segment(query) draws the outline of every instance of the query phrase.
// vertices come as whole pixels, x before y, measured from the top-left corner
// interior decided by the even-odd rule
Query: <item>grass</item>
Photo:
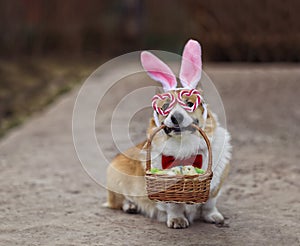
[[[97,61],[93,59],[83,61],[83,60],[59,58],[32,58],[28,59],[23,58],[16,60],[0,60],[0,138],[4,136],[9,130],[21,124],[30,117],[33,113],[41,110],[46,106],[52,103],[56,98],[72,89],[90,75],[97,66],[101,64],[100,60]]]

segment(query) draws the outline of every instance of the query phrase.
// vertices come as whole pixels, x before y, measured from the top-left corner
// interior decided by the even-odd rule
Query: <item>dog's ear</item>
[[[192,89],[196,88],[198,83],[201,78],[202,68],[201,51],[201,47],[199,43],[197,41],[190,39],[185,46],[183,51],[182,60],[179,78],[183,87]]]
[[[176,88],[177,86],[177,82],[176,77],[168,66],[158,58],[151,53],[144,50],[141,54],[141,62],[143,67],[150,77],[155,80],[160,82],[163,86],[164,91],[168,91]]]

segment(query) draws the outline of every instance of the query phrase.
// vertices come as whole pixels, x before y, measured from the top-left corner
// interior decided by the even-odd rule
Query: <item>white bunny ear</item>
[[[179,78],[180,78],[181,83],[184,88],[192,88],[190,89],[196,88],[196,87],[198,83],[201,78],[202,67],[201,52],[201,47],[199,43],[197,41],[190,39],[185,46],[183,51],[182,60]]]
[[[158,58],[151,53],[144,50],[141,54],[141,62],[143,67],[148,74],[151,78],[162,83],[164,91],[168,91],[176,88],[177,86],[177,82],[176,77],[168,66]]]

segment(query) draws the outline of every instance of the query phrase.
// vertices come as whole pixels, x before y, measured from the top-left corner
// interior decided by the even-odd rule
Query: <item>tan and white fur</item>
[[[197,124],[203,128],[210,140],[212,148],[213,164],[213,178],[211,182],[209,199],[205,204],[199,205],[193,205],[157,202],[148,199],[145,190],[145,152],[143,149],[145,142],[138,145],[121,154],[117,155],[112,161],[107,170],[107,184],[108,194],[107,201],[104,206],[114,209],[122,209],[126,212],[131,213],[139,212],[151,218],[166,222],[167,226],[171,228],[187,228],[191,222],[201,217],[207,222],[214,223],[224,223],[224,218],[217,208],[216,203],[219,196],[221,187],[227,175],[231,156],[230,136],[226,129],[220,126],[216,115],[210,110],[209,106],[205,109],[203,103],[193,112],[187,112],[177,103],[167,116],[157,115],[151,118],[147,132],[148,136],[157,126],[157,124],[165,124],[169,130],[159,132],[154,138],[152,142],[152,167],[161,168],[161,158],[162,154],[180,159],[188,158],[193,155],[202,154],[203,158],[203,169],[207,168],[207,147],[203,139],[198,132],[187,130],[192,123]],[[201,76],[201,54],[200,45],[195,40],[190,40],[184,48],[183,58],[180,75],[181,84],[186,88],[196,88]],[[177,84],[175,77],[170,80],[170,69],[153,55],[148,52],[142,54],[142,63],[145,69],[151,77],[163,84],[164,90],[170,92],[176,97],[181,89],[176,88]],[[151,72],[155,70],[167,74],[166,79],[162,78]],[[172,130],[177,124],[178,115],[180,115],[180,126],[181,130],[178,132]],[[207,117],[203,118],[204,110],[207,110]],[[192,96],[189,100],[193,102],[194,98]],[[191,63],[194,67],[189,66]],[[150,59],[150,63],[146,62]]]

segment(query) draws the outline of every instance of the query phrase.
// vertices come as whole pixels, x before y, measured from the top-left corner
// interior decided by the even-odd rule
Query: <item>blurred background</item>
[[[181,54],[184,43],[190,38],[195,38],[201,42],[203,49],[203,62],[284,62],[295,63],[300,61],[300,0],[213,0],[207,1],[197,0],[125,0],[121,1],[111,0],[66,0],[62,1],[54,0],[0,0],[0,80],[0,137],[9,129],[21,123],[32,113],[42,109],[51,102],[59,95],[69,90],[79,83],[101,64],[111,58],[129,52],[144,49],[159,49]]]

